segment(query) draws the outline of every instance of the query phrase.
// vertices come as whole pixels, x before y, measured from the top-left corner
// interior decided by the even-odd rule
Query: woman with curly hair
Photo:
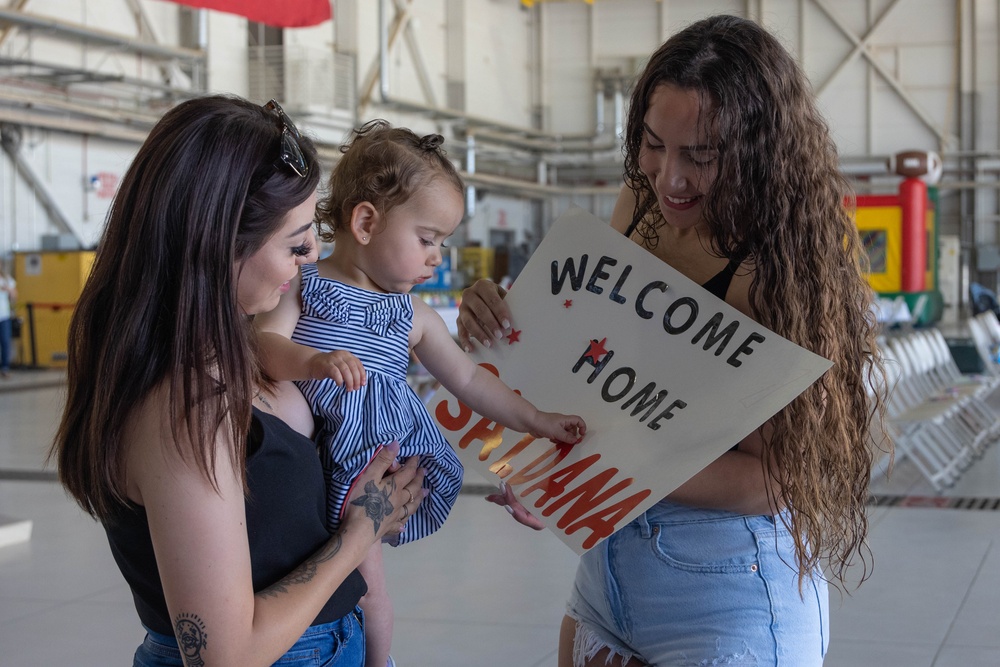
[[[612,226],[657,257],[776,333],[834,362],[831,370],[760,428],[581,559],[560,637],[560,666],[734,664],[821,666],[829,640],[827,578],[842,586],[855,559],[868,564],[866,503],[875,443],[881,444],[881,396],[869,398],[870,374],[879,370],[871,292],[862,271],[862,253],[850,210],[851,190],[838,170],[838,154],[801,70],[780,43],[760,25],[734,16],[716,16],[699,21],[669,39],[651,57],[632,92],[624,140],[625,184],[612,216]],[[459,322],[461,341],[490,340],[511,317],[496,286],[482,281],[465,291]],[[532,520],[519,505],[515,516]],[[516,502],[510,490],[501,502]]]

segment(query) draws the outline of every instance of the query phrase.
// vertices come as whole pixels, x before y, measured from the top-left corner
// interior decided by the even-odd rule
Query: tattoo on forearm
[[[315,564],[317,564],[331,560],[340,550],[342,545],[342,537],[338,532],[319,550],[308,560]]]
[[[263,598],[271,598],[283,593],[287,593],[291,585],[309,583],[315,576],[318,565],[331,559],[338,553],[342,545],[342,539],[340,534],[336,534],[322,547],[285,577],[269,587],[260,591],[256,594]]]
[[[179,614],[175,623],[175,636],[187,667],[204,667],[205,663],[201,652],[207,647],[207,634],[204,623],[196,614]]]
[[[351,501],[351,505],[363,506],[367,516],[373,520],[375,532],[378,532],[382,519],[392,514],[395,509],[389,500],[390,491],[395,488],[395,482],[391,480],[384,489],[380,489],[373,481],[369,480],[365,485],[363,496]]]

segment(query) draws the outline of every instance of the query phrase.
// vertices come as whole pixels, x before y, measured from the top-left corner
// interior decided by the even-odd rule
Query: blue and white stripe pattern
[[[332,531],[339,526],[342,509],[355,478],[363,471],[380,446],[398,440],[400,461],[417,454],[426,472],[424,487],[431,491],[409,521],[398,543],[402,544],[430,535],[444,523],[461,489],[463,470],[461,463],[406,380],[410,360],[408,336],[413,324],[413,307],[411,295],[378,293],[320,277],[314,264],[302,266],[302,312],[291,340],[324,351],[340,349],[355,353],[367,371],[367,385],[349,393],[330,380],[296,382],[322,423],[318,441],[328,484],[328,521]]]

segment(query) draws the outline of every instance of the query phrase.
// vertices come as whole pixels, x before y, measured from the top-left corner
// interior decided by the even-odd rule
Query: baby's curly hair
[[[337,230],[348,226],[354,207],[363,202],[370,202],[383,217],[395,207],[404,203],[420,189],[439,177],[453,184],[460,194],[464,191],[464,183],[442,147],[444,139],[440,134],[430,134],[420,137],[408,128],[394,127],[386,120],[375,119],[354,130],[348,142],[339,147],[343,155],[334,167],[328,181],[326,194],[318,203],[316,212],[319,238],[324,241],[333,242]]]

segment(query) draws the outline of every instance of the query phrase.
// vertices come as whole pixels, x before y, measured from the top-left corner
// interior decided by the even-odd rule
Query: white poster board
[[[427,406],[465,466],[492,478],[498,474],[514,489],[522,503],[579,555],[593,547],[716,459],[791,401],[830,367],[832,363],[782,338],[735,310],[584,210],[573,208],[553,224],[505,299],[512,313],[512,331],[490,348],[477,346],[472,356],[542,410],[581,415],[587,421],[587,436],[576,446],[559,445],[511,431],[472,412],[445,389],[438,390]]]

